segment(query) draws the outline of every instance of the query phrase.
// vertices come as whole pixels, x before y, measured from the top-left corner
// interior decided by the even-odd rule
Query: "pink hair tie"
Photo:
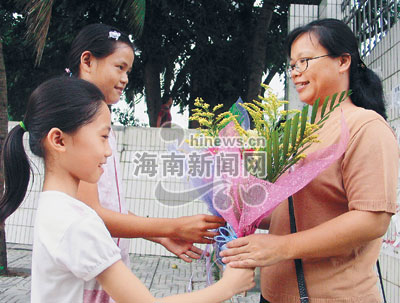
[[[65,72],[70,75],[68,76],[71,77],[72,77],[72,73],[70,69],[69,68],[65,68]]]

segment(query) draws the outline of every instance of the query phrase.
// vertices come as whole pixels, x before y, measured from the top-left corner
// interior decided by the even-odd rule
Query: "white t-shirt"
[[[114,132],[111,129],[109,137],[109,143],[112,149],[112,156],[108,157],[106,164],[102,166],[104,171],[98,182],[99,203],[105,208],[124,214],[128,214],[122,186],[122,176],[118,158],[117,157],[118,153],[116,139]],[[128,268],[130,267],[129,256],[129,249],[130,239],[124,238],[113,238],[115,242],[121,250],[121,256],[123,261]]]
[[[32,264],[31,303],[85,303],[94,302],[98,303],[109,302],[109,296],[97,285],[95,277],[117,261],[121,259],[120,250],[112,239],[104,223],[95,211],[82,202],[71,197],[64,193],[56,191],[41,192],[37,210],[34,231],[34,238]]]

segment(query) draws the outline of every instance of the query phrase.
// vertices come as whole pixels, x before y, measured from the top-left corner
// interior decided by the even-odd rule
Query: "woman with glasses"
[[[230,249],[221,253],[224,261],[234,267],[261,267],[261,302],[285,303],[312,302],[321,303],[352,302],[375,303],[382,302],[374,266],[379,255],[383,236],[396,209],[396,192],[398,173],[398,148],[394,133],[387,123],[382,84],[377,75],[364,64],[360,57],[356,38],[348,26],[339,20],[323,19],[295,29],[288,36],[287,49],[290,62],[289,73],[302,102],[312,105],[318,97],[323,100],[328,96],[348,90],[353,92],[331,115],[319,133],[320,143],[310,146],[309,153],[340,141],[342,112],[349,129],[350,137],[345,153],[327,169],[302,190],[293,195],[291,202],[281,204],[268,219],[269,234],[258,234],[238,239],[229,243]],[[291,233],[290,221],[294,218],[297,232]],[[293,205],[293,217],[289,213],[289,205]]]

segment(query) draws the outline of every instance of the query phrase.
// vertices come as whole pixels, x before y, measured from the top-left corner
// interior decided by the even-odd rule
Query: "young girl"
[[[217,234],[209,230],[220,227],[224,222],[221,218],[208,215],[199,215],[174,219],[160,218],[146,218],[135,216],[127,211],[123,192],[121,176],[117,154],[115,134],[111,130],[110,135],[110,142],[113,152],[104,166],[104,173],[97,184],[90,184],[86,182],[81,182],[78,192],[78,197],[97,212],[103,220],[121,251],[124,262],[128,265],[129,240],[123,238],[144,237],[163,245],[170,251],[185,261],[190,262],[192,258],[198,259],[203,252],[191,244],[196,243],[211,243],[211,238]],[[91,24],[82,29],[73,42],[71,48],[69,56],[69,74],[93,83],[104,93],[106,104],[111,105],[119,101],[121,95],[128,82],[128,75],[131,70],[134,58],[134,48],[127,35],[115,28],[104,24]]]
[[[110,114],[102,93],[96,86],[84,80],[63,77],[49,80],[38,87],[30,97],[24,121],[12,129],[6,138],[3,150],[3,158],[5,177],[5,192],[0,201],[0,222],[4,221],[21,203],[25,195],[29,181],[30,165],[23,146],[23,136],[25,131],[29,132],[29,142],[31,150],[35,155],[44,158],[45,170],[43,189],[39,199],[36,216],[32,262],[31,303],[62,302],[108,302],[110,296],[117,302],[138,302],[142,303],[167,302],[220,302],[227,299],[235,293],[243,291],[253,286],[253,270],[237,270],[228,267],[221,280],[209,288],[192,293],[173,296],[162,299],[155,299],[137,277],[133,275],[121,260],[120,250],[114,242],[100,217],[87,205],[76,199],[80,181],[96,183],[103,172],[103,168],[112,151],[107,140],[111,129]],[[92,288],[97,280],[106,291]]]

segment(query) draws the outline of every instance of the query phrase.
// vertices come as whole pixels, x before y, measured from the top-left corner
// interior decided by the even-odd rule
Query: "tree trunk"
[[[262,78],[265,62],[267,43],[266,34],[269,28],[272,18],[273,11],[274,5],[274,0],[264,0],[260,15],[254,33],[251,46],[251,51],[249,55],[250,56],[248,61],[249,71],[249,76],[248,78],[246,99],[245,102],[250,102],[257,97],[260,92],[260,86]]]
[[[199,87],[198,76],[197,74],[192,72],[191,81],[191,102],[189,102],[189,117],[193,115],[193,109],[195,109],[194,102],[195,102],[194,98],[198,98],[196,97],[199,96]],[[196,129],[200,127],[200,125],[198,122],[198,121],[189,120],[189,124],[188,127],[192,129]]]
[[[7,89],[6,72],[4,62],[2,46],[2,41],[0,37],[0,149],[1,149],[3,145],[4,140],[8,132],[8,125],[7,102]],[[4,222],[0,222],[0,274],[4,274],[8,273],[7,260],[7,254],[5,236],[5,227]],[[3,172],[2,161],[0,161],[0,194],[3,195],[4,185],[4,176]],[[1,154],[2,150],[0,150]]]
[[[278,71],[279,69],[279,67],[275,65],[270,69],[268,74],[263,83],[267,85],[269,85],[269,84]],[[260,92],[261,96],[263,96],[265,92],[265,90],[262,86]]]
[[[145,90],[147,109],[149,120],[150,127],[156,127],[158,113],[161,107],[162,102],[161,101],[160,75],[159,65],[155,63],[150,59],[145,63],[144,70],[144,80]]]
[[[276,66],[274,66],[270,69],[268,74],[263,83],[267,85],[269,85],[269,84],[278,71],[279,69],[279,67],[275,65]]]

